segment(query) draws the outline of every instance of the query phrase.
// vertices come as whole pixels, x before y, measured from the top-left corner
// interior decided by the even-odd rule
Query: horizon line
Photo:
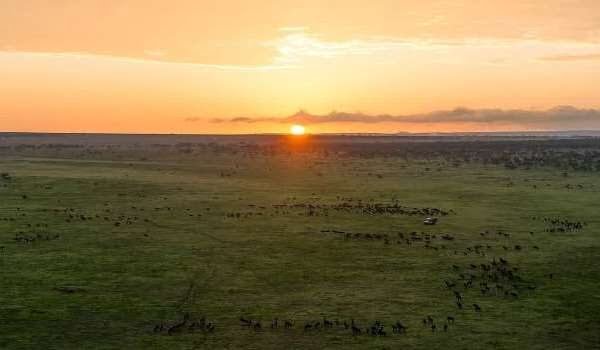
[[[496,134],[558,134],[597,133],[600,137],[600,129],[572,129],[568,130],[527,130],[505,131],[464,131],[446,132],[442,131],[420,132],[414,132],[402,131],[386,133],[376,132],[338,132],[306,133],[305,135],[295,136],[288,133],[196,133],[168,133],[121,132],[83,131],[68,132],[54,131],[0,131],[0,135],[12,134],[15,135],[21,134],[22,135],[112,135],[135,136],[232,136],[292,136],[296,137],[317,136],[441,136],[487,134],[491,135]]]

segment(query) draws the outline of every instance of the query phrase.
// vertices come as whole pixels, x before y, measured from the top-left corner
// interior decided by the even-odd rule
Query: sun
[[[293,135],[298,135],[296,136],[304,135],[306,130],[305,131],[305,127],[301,125],[295,124],[290,127],[290,133]]]

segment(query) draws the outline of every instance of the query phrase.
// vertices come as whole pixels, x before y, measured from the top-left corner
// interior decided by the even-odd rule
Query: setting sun
[[[290,133],[293,135],[304,135],[305,133],[305,127],[301,125],[292,125],[290,128]]]

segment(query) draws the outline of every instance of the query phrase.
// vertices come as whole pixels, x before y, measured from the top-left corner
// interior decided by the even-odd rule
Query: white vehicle
[[[435,225],[437,223],[438,219],[437,218],[429,217],[428,217],[422,222],[426,225]]]

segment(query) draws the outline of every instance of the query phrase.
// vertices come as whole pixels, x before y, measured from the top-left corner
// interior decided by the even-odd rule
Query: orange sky
[[[564,0],[478,1],[462,0],[326,1],[262,1],[56,0],[2,0],[0,15],[0,131],[221,133],[286,132],[290,124],[273,118],[287,117],[302,109],[319,116],[335,111],[365,114],[361,121],[312,122],[306,128],[311,132],[357,132],[436,131],[600,128],[600,88],[600,2],[596,0]],[[522,122],[514,118],[494,119],[497,113],[480,117],[485,121],[471,122],[469,116],[447,120],[444,112],[425,122],[419,120],[403,121],[402,116],[427,115],[456,108],[539,111],[542,118],[550,108],[565,105],[587,110],[584,117],[572,118],[563,110],[552,123],[541,120]],[[373,123],[363,118],[384,114],[400,117]],[[251,118],[244,122],[230,120],[237,117]]]

